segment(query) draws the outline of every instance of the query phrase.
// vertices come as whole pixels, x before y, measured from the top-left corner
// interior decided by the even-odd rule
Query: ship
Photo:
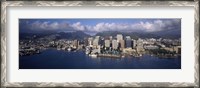
[[[97,55],[95,54],[89,54],[89,56],[93,57],[97,57]]]
[[[70,51],[72,50],[70,46],[67,50]]]
[[[122,56],[120,55],[108,54],[98,54],[98,57],[107,57],[116,58],[120,58]]]

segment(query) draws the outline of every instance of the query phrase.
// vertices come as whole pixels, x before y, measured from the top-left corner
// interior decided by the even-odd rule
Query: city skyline
[[[108,18],[104,19],[19,19],[19,25],[20,33],[34,32],[43,31],[50,31],[63,32],[78,31],[82,31],[88,34],[93,35],[94,35],[99,32],[111,31],[130,32],[144,32],[149,33],[154,32],[175,30],[180,31],[181,29],[181,19],[111,19]]]
[[[82,40],[73,39],[75,40],[61,39],[53,39],[49,37],[36,38],[36,36],[31,36],[33,37],[28,39],[20,40],[19,45],[20,49],[19,50],[19,54],[20,62],[19,69],[58,69],[63,69],[61,68],[68,69],[181,69],[181,39],[165,39],[159,38],[161,39],[150,38],[140,39],[142,38],[137,39],[133,39],[129,36],[124,36],[121,34],[117,34],[116,36],[107,38],[101,36],[96,36],[85,38]],[[36,61],[35,63],[45,62],[45,64],[33,64],[32,61]],[[99,62],[99,60],[105,61],[107,62]],[[127,60],[132,61],[127,63]],[[36,57],[40,59],[36,60]],[[54,56],[49,56],[49,54],[52,55]],[[94,64],[95,63],[99,63],[101,64]],[[163,63],[162,65],[159,63]]]
[[[74,19],[19,19],[19,69],[181,69],[181,19],[139,19],[129,18],[124,19],[118,18],[116,19],[112,18],[108,18],[82,19],[76,18]]]

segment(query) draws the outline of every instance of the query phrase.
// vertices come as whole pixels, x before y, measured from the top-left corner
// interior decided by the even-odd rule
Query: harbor
[[[180,58],[182,57],[178,57],[171,59],[167,59],[155,56],[147,55],[145,54],[139,57],[127,56],[122,58],[102,57],[97,57],[95,56],[93,57],[86,54],[85,55],[85,51],[79,51],[81,50],[74,52],[72,51],[68,52],[70,51],[59,50],[51,48],[52,49],[47,49],[42,52],[43,53],[37,54],[24,56],[20,56],[19,63],[19,68],[22,69],[38,69],[36,68],[45,69],[150,69],[154,68],[157,69],[180,69],[181,60]]]

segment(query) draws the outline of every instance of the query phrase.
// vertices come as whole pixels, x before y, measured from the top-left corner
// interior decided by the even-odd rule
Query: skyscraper
[[[98,44],[99,46],[100,40],[100,36],[96,36],[94,40],[93,41],[93,48],[97,48]]]
[[[114,38],[111,36],[109,36],[109,39],[112,40]]]
[[[119,46],[121,50],[125,48],[125,41],[123,40],[119,40]]]
[[[131,39],[131,37],[130,36],[126,36],[126,39]]]
[[[136,48],[137,42],[136,40],[133,40],[133,48]]]
[[[123,40],[123,35],[121,34],[117,34],[117,41],[120,42],[118,41]]]
[[[101,36],[96,36],[95,39],[99,39],[100,37]]]
[[[118,49],[118,44],[117,40],[112,40],[112,48],[114,49]]]
[[[132,48],[132,41],[130,36],[126,36],[126,38],[125,42],[126,48]]]
[[[90,46],[94,45],[93,44],[93,38],[92,37],[88,38],[89,47]]]
[[[99,39],[95,38],[93,41],[93,46],[98,46],[99,44]]]
[[[74,40],[73,42],[73,46],[76,48],[78,48],[79,42],[78,40]]]
[[[110,40],[105,40],[105,47],[110,47]]]
[[[136,49],[138,53],[145,51],[144,50],[143,44],[143,40],[142,39],[138,39],[137,41],[137,45]]]

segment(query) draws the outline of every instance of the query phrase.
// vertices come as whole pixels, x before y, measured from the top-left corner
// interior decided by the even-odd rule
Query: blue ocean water
[[[109,58],[101,57],[93,58],[86,55],[84,51],[80,51],[72,52],[65,51],[53,49],[48,49],[39,54],[38,54],[27,56],[20,56],[19,59],[19,69],[181,69],[181,57],[173,58],[167,58],[169,59],[163,58],[159,58],[155,56],[145,55],[144,55],[141,57],[135,57],[115,58]]]

